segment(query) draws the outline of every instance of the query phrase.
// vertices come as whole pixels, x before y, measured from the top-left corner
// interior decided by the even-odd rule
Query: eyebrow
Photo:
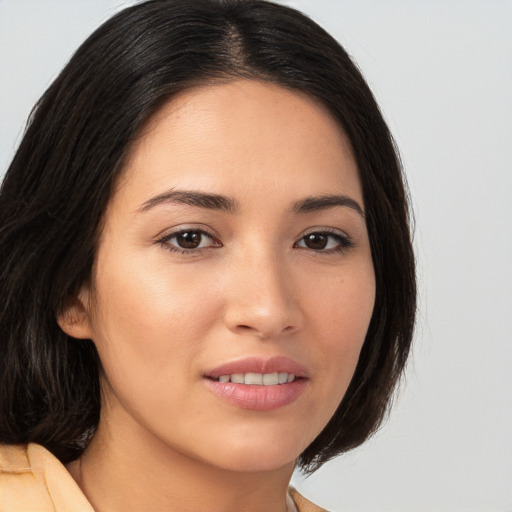
[[[201,208],[225,211],[229,213],[236,213],[238,210],[238,205],[235,200],[221,195],[195,191],[171,190],[162,194],[156,196],[143,203],[139,211],[143,212],[163,203],[171,203],[184,204]]]
[[[237,201],[231,198],[218,194],[195,191],[177,190],[171,190],[151,198],[142,204],[138,211],[144,212],[164,203],[184,204],[200,208],[224,211],[228,213],[237,213],[240,209]],[[291,211],[294,213],[299,214],[330,209],[338,206],[347,207],[355,211],[364,219],[365,217],[364,211],[357,201],[345,195],[324,195],[307,197],[293,204]]]
[[[325,210],[333,207],[340,206],[347,207],[356,211],[364,220],[365,214],[360,204],[355,200],[345,195],[324,195],[322,196],[316,196],[308,197],[294,204],[292,211],[295,213],[305,213],[315,211]]]

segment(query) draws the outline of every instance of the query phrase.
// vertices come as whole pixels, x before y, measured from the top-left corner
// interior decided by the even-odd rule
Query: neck
[[[69,465],[68,469],[94,508],[96,512],[112,512],[122,510],[126,512],[139,512],[146,509],[155,512],[231,512],[235,511],[254,512],[287,512],[287,489],[293,470],[293,464],[267,471],[248,472],[223,469],[193,458],[166,445],[138,425],[123,424],[123,428],[114,431],[102,417],[97,431],[81,458]]]

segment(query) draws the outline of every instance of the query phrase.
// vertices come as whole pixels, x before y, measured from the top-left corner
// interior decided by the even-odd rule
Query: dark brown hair
[[[316,23],[292,8],[260,0],[151,0],[122,11],[101,26],[85,41],[35,107],[22,141],[3,182],[0,194],[0,391],[0,443],[41,443],[65,463],[79,456],[98,423],[100,406],[99,373],[100,363],[92,341],[72,341],[60,330],[55,318],[69,297],[90,277],[101,220],[126,155],[144,124],[167,99],[184,90],[220,80],[232,80],[242,77],[274,83],[306,94],[325,105],[348,136],[359,168],[377,287],[374,311],[356,371],[344,399],[330,422],[298,459],[303,470],[312,471],[337,454],[358,446],[379,427],[406,361],[412,337],[416,304],[414,260],[411,244],[407,199],[400,162],[391,136],[367,84],[343,48]]]

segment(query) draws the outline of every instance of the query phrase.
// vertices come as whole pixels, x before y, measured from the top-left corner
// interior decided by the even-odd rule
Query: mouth
[[[258,358],[247,358],[224,364],[206,373],[203,378],[209,389],[220,399],[238,408],[256,411],[268,411],[278,409],[294,402],[301,396],[309,379],[306,368],[292,359],[280,356],[265,360]]]

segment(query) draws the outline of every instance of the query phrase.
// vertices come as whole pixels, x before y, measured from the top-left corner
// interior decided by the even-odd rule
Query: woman
[[[329,459],[364,442],[378,427],[408,355],[415,313],[415,282],[406,197],[399,162],[389,131],[364,80],[343,49],[315,23],[293,9],[263,1],[151,0],[120,12],[91,35],[41,99],[3,183],[0,199],[1,335],[0,494],[0,510],[304,511],[320,510],[288,487],[294,466],[311,473]]]

